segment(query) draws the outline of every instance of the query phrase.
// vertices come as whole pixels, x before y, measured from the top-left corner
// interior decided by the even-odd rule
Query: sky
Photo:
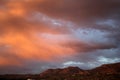
[[[91,69],[99,66],[103,64],[115,63],[120,62],[120,52],[119,54],[120,48],[120,0],[0,0],[0,74],[20,74],[35,73],[39,73],[47,69],[52,68],[52,69],[57,68],[64,68],[70,66],[77,66],[82,69]]]

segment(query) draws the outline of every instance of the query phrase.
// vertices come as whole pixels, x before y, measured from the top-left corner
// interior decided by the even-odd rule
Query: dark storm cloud
[[[96,20],[103,20],[107,18],[114,19],[119,18],[120,16],[119,17],[120,9],[119,11],[120,5],[120,1],[118,0],[104,0],[106,1],[100,0],[73,0],[75,1],[71,0],[62,0],[58,1],[54,0],[47,1],[49,0],[34,0],[36,1],[31,0],[29,1],[18,1],[19,4],[21,4],[21,6],[24,6],[24,10],[26,11],[27,15],[30,14],[34,13],[35,12],[45,13],[47,15],[57,18],[65,19],[69,20],[73,20],[75,22],[79,23],[86,26],[82,27],[84,28],[85,27],[101,29],[105,29],[106,28],[102,26],[96,27],[98,25],[94,25]],[[17,21],[16,23],[16,18],[12,18],[12,20],[10,17],[10,22],[11,20],[14,24],[17,23],[18,23]],[[16,1],[8,0],[7,2],[16,3]],[[24,22],[23,17],[19,22]],[[0,1],[2,2],[6,2],[7,1]],[[22,24],[20,23],[17,25]]]
[[[71,0],[60,0],[62,1],[50,0],[51,1],[44,0],[43,2],[39,3],[37,3],[37,0],[34,6],[36,5],[37,10],[41,11],[47,14],[58,17],[68,18],[69,20],[69,17],[72,21],[72,19],[76,20],[75,19],[79,21],[80,23],[80,21],[89,20],[94,20],[95,18],[95,20],[99,18],[101,19],[104,18],[112,16],[111,17],[118,15],[120,12],[119,10],[120,6],[120,1],[118,0],[73,0],[75,1]]]
[[[86,52],[90,52],[98,50],[112,49],[119,47],[115,44],[111,43],[86,43],[82,42],[78,41],[80,42],[75,41],[73,42],[68,42],[67,44],[63,44],[63,46],[69,47],[76,51],[77,53]]]
[[[28,2],[31,3],[26,5],[28,5],[27,10],[30,11],[34,11],[41,12],[53,17],[61,19],[66,19],[72,21],[73,21],[78,24],[77,28],[89,28],[98,29],[100,30],[114,32],[114,33],[119,35],[119,33],[115,33],[116,31],[119,32],[120,30],[119,26],[120,26],[119,22],[120,20],[120,9],[119,11],[120,7],[120,1],[118,0],[73,0],[75,1],[71,0],[62,0],[58,1],[54,0],[47,1],[49,0],[40,0],[42,1],[37,0],[35,1]],[[104,21],[106,20],[110,20],[108,19],[113,20],[114,20],[116,25],[112,27],[109,25],[97,25],[96,23],[100,21],[106,22]]]

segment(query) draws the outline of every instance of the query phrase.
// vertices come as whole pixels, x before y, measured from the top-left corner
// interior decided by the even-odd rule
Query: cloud
[[[75,65],[86,69],[95,67],[102,64],[107,63],[109,59],[110,63],[115,62],[119,62],[120,38],[119,39],[120,34],[120,30],[119,26],[120,16],[119,17],[120,11],[119,12],[120,6],[120,1],[118,0],[108,0],[104,1],[98,0],[57,0],[21,0],[0,0],[0,56],[0,66],[1,74],[8,73],[12,71],[12,73],[39,73],[38,69],[39,70],[41,71],[50,68],[54,68],[72,65],[75,66]],[[112,59],[116,59],[113,62]],[[90,64],[90,66],[86,65]],[[14,68],[19,68],[17,69]]]
[[[69,19],[73,20],[71,19],[78,20],[80,23],[80,21],[83,22],[85,20],[93,20],[97,18],[103,18],[108,17],[117,13],[118,15],[119,13],[119,8],[120,8],[119,4],[120,4],[118,0],[113,0],[115,1],[111,0],[107,1],[95,0],[90,0],[92,1],[87,0],[83,1],[85,0],[74,0],[76,1],[69,0],[71,1],[67,0],[63,0],[59,1],[52,0],[50,1],[44,0],[43,2],[39,3],[37,2],[39,1],[33,1],[32,5],[33,4],[37,6],[33,7],[33,9],[37,9],[36,10],[44,12],[44,13],[55,17],[59,17],[60,19],[60,17]]]

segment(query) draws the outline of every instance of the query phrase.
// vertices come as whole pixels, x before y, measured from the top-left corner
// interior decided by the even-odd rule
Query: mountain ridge
[[[120,80],[120,61],[119,63],[105,64],[102,65],[93,69],[89,70],[83,70],[78,67],[73,67],[71,66],[66,68],[50,69],[46,70],[43,72],[39,74],[31,75],[33,74],[29,75],[28,74],[24,75],[2,75],[0,76],[0,80],[29,80],[27,79],[34,80]]]

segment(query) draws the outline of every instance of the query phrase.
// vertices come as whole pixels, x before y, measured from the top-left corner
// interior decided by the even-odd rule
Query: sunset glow
[[[110,63],[119,62],[120,62],[120,53],[119,55],[120,45],[119,39],[120,33],[120,22],[119,24],[120,18],[120,12],[119,10],[120,6],[120,1],[116,0],[108,0],[104,1],[96,0],[91,0],[91,2],[88,0],[52,0],[0,0],[0,71],[2,68],[3,72],[2,74],[6,73],[6,69],[11,71],[13,74],[14,72],[13,68],[18,68],[18,71],[14,71],[20,73],[28,72],[29,73],[33,71],[35,72],[37,68],[41,71],[48,68],[54,68],[70,66],[75,65],[85,69],[92,68],[105,63],[109,63],[111,62],[103,61],[106,60],[114,60]],[[91,66],[87,65],[91,63]],[[10,67],[8,66],[12,66],[12,68]]]

